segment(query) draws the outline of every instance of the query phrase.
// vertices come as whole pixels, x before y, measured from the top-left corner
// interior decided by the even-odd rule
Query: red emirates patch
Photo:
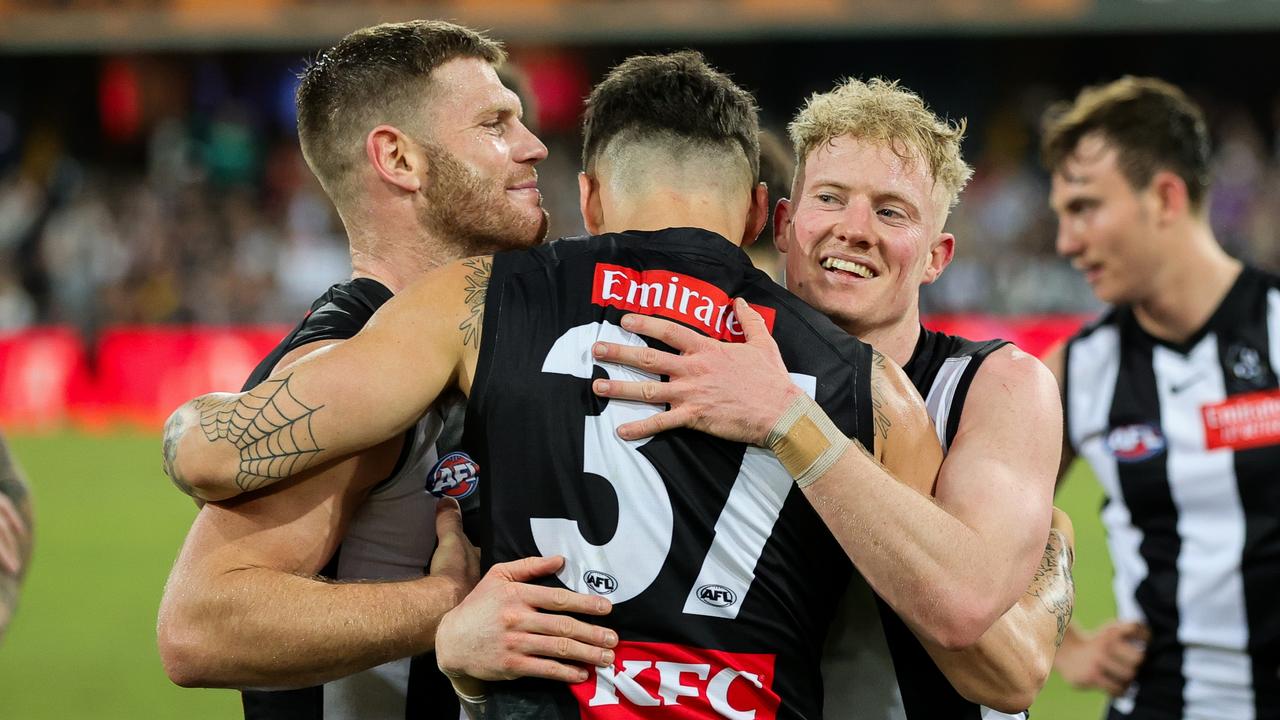
[[[1268,390],[1232,396],[1221,402],[1203,406],[1201,410],[1204,424],[1207,450],[1225,448],[1237,450],[1280,444],[1280,390]]]
[[[718,287],[694,277],[666,270],[640,270],[601,263],[596,265],[593,286],[593,304],[677,320],[698,329],[713,338],[730,342],[745,342],[745,335],[733,309],[730,298]],[[768,329],[772,333],[776,313],[774,309],[753,304],[752,308],[761,314]]]
[[[780,699],[772,690],[775,656],[771,654],[734,653],[662,643],[622,642],[615,648],[615,664],[608,668],[591,667],[589,679],[570,687],[586,720],[642,720],[646,719],[699,720],[718,718],[775,720]]]

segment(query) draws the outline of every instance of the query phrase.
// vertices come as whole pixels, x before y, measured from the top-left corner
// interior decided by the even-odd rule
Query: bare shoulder
[[[961,422],[963,426],[970,415],[981,416],[991,413],[1007,414],[1012,413],[1022,421],[1045,419],[1060,422],[1061,410],[1056,379],[1043,361],[1011,344],[1000,348],[987,357],[976,373],[966,400]]]
[[[1067,342],[1063,340],[1054,345],[1048,350],[1043,359],[1044,364],[1055,379],[1059,385],[1061,385],[1065,374],[1065,363]]]

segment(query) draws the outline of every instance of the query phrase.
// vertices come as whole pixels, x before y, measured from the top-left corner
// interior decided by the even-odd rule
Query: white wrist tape
[[[807,395],[799,395],[778,420],[766,438],[765,446],[773,451],[799,487],[804,488],[813,483],[831,468],[852,442],[841,432],[817,403]]]

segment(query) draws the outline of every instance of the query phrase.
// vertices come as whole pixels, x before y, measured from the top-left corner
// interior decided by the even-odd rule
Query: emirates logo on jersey
[[[711,718],[726,718],[732,720],[775,720],[781,699],[772,690],[776,656],[771,654],[736,653],[663,643],[621,642],[615,649],[615,665],[605,668],[592,667],[588,680],[570,687],[580,706],[581,717],[588,720],[634,720],[638,718],[661,718],[665,720],[705,720]]]
[[[1211,450],[1227,448],[1237,450],[1280,444],[1280,389],[1241,394],[1232,396],[1221,402],[1202,406],[1201,411],[1204,425],[1206,448]]]
[[[428,474],[429,491],[433,495],[440,498],[448,497],[460,500],[471,495],[479,486],[479,466],[464,452],[452,452],[440,459]]]
[[[666,270],[639,270],[601,263],[596,265],[593,286],[593,304],[677,320],[700,330],[711,337],[724,341],[745,342],[745,335],[733,309],[728,295],[717,287],[694,277]],[[751,307],[761,314],[770,332],[772,332],[776,313],[774,309],[753,304]]]

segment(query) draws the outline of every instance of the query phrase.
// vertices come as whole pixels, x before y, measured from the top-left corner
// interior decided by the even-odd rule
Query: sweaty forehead
[[[923,204],[933,197],[936,185],[925,162],[906,147],[896,148],[888,143],[845,135],[834,138],[815,147],[806,158],[804,185],[810,188],[820,184],[835,184],[847,187],[855,187],[875,192],[890,192],[904,196]]]
[[[442,65],[433,72],[429,99],[432,107],[435,121],[444,125],[468,125],[485,115],[496,113],[520,113],[520,104],[518,96],[503,85],[492,66],[486,61],[476,58],[457,58]]]

